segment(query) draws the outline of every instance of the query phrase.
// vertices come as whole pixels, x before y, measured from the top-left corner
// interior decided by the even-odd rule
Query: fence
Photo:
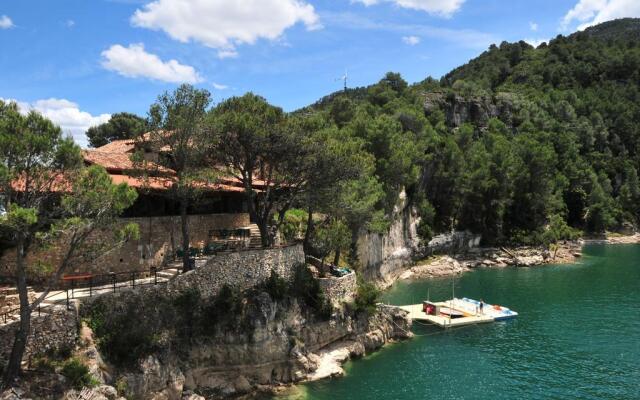
[[[59,290],[51,291],[43,301],[45,304],[39,304],[36,310],[39,317],[43,308],[57,304],[65,304],[68,309],[72,299],[86,297],[91,297],[95,294],[100,294],[111,292],[131,287],[132,288],[152,285],[165,284],[169,278],[159,277],[158,273],[171,269],[172,268],[161,268],[151,267],[150,271],[129,271],[117,273],[97,274],[82,274],[66,276],[61,279],[62,284]],[[3,312],[0,316],[0,320],[4,324],[19,319],[19,315],[20,307]],[[180,268],[177,268],[177,274],[180,274]],[[65,292],[65,296],[60,295]]]

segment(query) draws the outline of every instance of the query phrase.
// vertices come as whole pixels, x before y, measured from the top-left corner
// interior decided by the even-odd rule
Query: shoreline
[[[480,268],[504,268],[512,266],[519,267],[537,267],[549,264],[573,264],[582,257],[582,249],[584,245],[595,244],[640,244],[640,232],[632,235],[622,235],[608,236],[604,238],[587,238],[559,243],[557,249],[550,251],[541,247],[530,246],[508,247],[481,247],[472,249],[464,253],[449,255],[436,255],[417,261],[414,265],[397,276],[384,282],[382,289],[386,289],[399,280],[420,279],[432,279],[457,275]]]
[[[382,291],[387,289],[399,280],[408,280],[435,279],[458,275],[480,268],[504,268],[513,266],[520,267],[538,267],[550,264],[569,264],[577,262],[582,256],[582,246],[590,244],[640,244],[640,234],[616,236],[599,239],[580,239],[559,244],[557,250],[553,253],[540,247],[524,246],[505,248],[482,247],[473,249],[463,254],[450,255],[437,255],[419,261],[414,265],[397,275],[383,281],[377,282]],[[276,398],[290,394],[299,385],[319,380],[343,377],[344,373],[343,365],[348,361],[355,358],[366,357],[370,352],[353,351],[358,347],[353,340],[344,340],[333,343],[317,352],[318,369],[310,374],[300,382],[274,387],[268,392]],[[393,339],[384,342],[378,349],[399,340]],[[404,339],[412,338],[409,334]]]

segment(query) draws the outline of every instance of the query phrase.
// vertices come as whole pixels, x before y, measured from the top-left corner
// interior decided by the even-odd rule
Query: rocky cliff
[[[486,128],[488,123],[491,118],[499,118],[509,126],[512,125],[514,106],[517,100],[512,93],[499,93],[494,96],[485,95],[463,96],[459,94],[442,92],[441,91],[425,93],[424,96],[423,105],[426,115],[430,115],[437,110],[441,110],[444,114],[447,125],[456,128],[466,123],[470,123],[481,129]]]
[[[411,267],[414,261],[433,254],[464,253],[480,245],[481,236],[467,231],[457,231],[436,235],[428,243],[424,243],[416,232],[420,219],[415,209],[407,199],[406,193],[402,191],[399,196],[399,200],[391,217],[391,224],[388,230],[384,234],[368,232],[363,232],[358,239],[357,243],[358,259],[361,265],[361,271],[363,276],[367,281],[374,282],[379,286],[385,288],[392,284]]]
[[[380,347],[391,339],[409,337],[409,322],[403,312],[381,306],[373,315],[355,312],[346,307],[336,310],[328,319],[318,318],[305,306],[296,302],[276,302],[266,293],[259,293],[254,296],[246,321],[251,321],[251,326],[227,324],[216,327],[205,334],[194,334],[179,341],[170,338],[160,339],[154,350],[128,368],[114,368],[105,363],[94,371],[102,371],[102,380],[118,386],[127,398],[146,399],[182,399],[186,393],[197,393],[208,398],[226,398],[259,391],[272,392],[276,387],[309,379],[322,366],[324,349],[346,349],[348,356],[361,356]],[[113,296],[101,304],[104,310],[123,311],[123,306],[128,307],[136,303],[140,310],[146,310],[135,315],[139,324],[156,323],[155,312],[148,312],[150,305],[141,298],[124,299],[120,296]],[[102,313],[102,317],[117,319],[117,316]]]
[[[357,248],[358,259],[361,265],[361,271],[365,280],[375,282],[383,287],[391,285],[419,251],[420,245],[420,239],[416,231],[419,220],[416,210],[409,203],[406,193],[402,191],[399,196],[399,200],[391,216],[391,224],[387,232],[383,234],[370,232],[364,232],[358,237]]]

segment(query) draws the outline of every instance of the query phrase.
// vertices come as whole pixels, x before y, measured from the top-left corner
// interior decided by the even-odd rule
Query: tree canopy
[[[95,166],[84,169],[79,149],[70,138],[63,138],[61,129],[37,112],[21,115],[15,103],[6,104],[0,100],[0,201],[4,212],[0,217],[0,251],[14,251],[16,284],[20,302],[20,319],[8,364],[4,372],[3,383],[8,386],[18,374],[30,329],[31,312],[43,301],[50,289],[70,266],[77,262],[97,259],[105,249],[137,234],[137,226],[114,227],[117,218],[123,210],[131,205],[137,196],[136,192],[125,184],[113,185],[109,176],[103,168]],[[27,254],[32,248],[49,246],[53,243],[61,248],[62,257],[52,265],[28,259]],[[28,296],[27,283],[32,273],[39,270],[49,278],[39,297],[31,302]],[[114,232],[114,240],[90,246],[86,245],[91,234],[100,229]]]
[[[137,136],[145,132],[147,128],[146,120],[134,114],[125,112],[121,112],[112,115],[109,121],[94,127],[89,128],[86,133],[91,147],[99,147],[116,140],[129,139],[133,139]]]
[[[399,190],[404,187],[423,217],[421,231],[428,235],[460,228],[482,233],[485,243],[542,243],[560,231],[558,240],[574,236],[575,229],[597,234],[627,224],[639,225],[638,194],[640,95],[640,21],[628,19],[606,23],[566,37],[561,36],[536,48],[524,42],[495,44],[479,57],[445,75],[440,81],[429,78],[410,86],[397,73],[389,73],[375,85],[337,93],[299,111],[303,114],[320,113],[337,128],[341,137],[358,138],[374,160],[375,169],[372,176],[382,187],[385,196],[374,207],[388,216],[393,209]]]

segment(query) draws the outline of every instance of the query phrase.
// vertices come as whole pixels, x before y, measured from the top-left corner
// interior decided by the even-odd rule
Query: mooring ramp
[[[399,308],[409,312],[408,316],[413,320],[427,322],[434,324],[443,328],[448,328],[485,323],[493,322],[494,318],[487,315],[477,315],[465,314],[465,316],[457,318],[449,318],[448,316],[438,315],[432,315],[428,314],[423,311],[423,304],[415,304],[413,305],[399,306]],[[449,307],[449,302],[440,302],[438,303],[433,303],[444,307]]]

